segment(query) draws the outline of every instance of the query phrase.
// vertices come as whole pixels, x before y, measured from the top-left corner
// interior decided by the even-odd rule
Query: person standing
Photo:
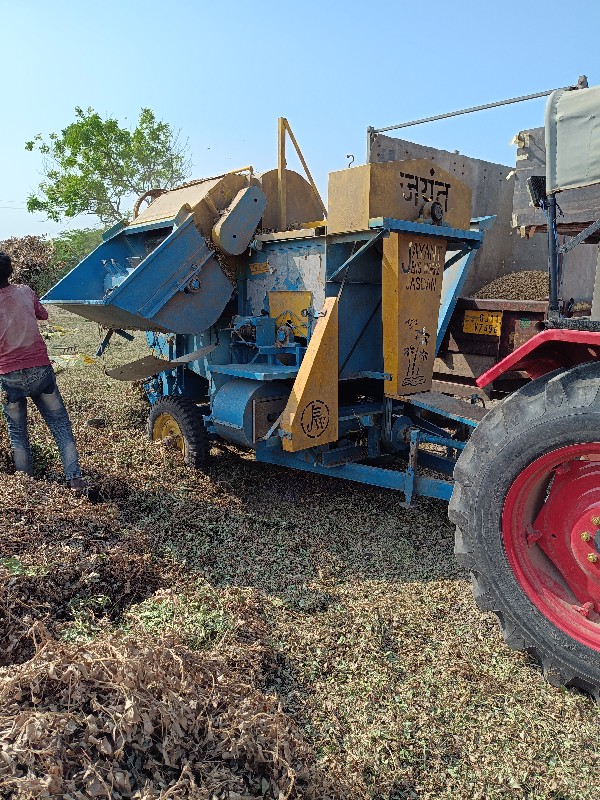
[[[2,408],[6,421],[16,470],[33,476],[33,466],[27,426],[27,397],[31,398],[50,430],[58,446],[67,483],[75,492],[81,492],[87,487],[81,475],[78,454],[69,417],[57,385],[45,343],[39,331],[38,320],[47,320],[48,313],[30,287],[22,284],[11,284],[12,263],[8,254],[0,250],[0,387]]]

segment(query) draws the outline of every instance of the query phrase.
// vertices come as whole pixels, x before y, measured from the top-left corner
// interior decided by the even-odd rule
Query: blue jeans
[[[0,387],[2,398],[2,407],[6,420],[14,458],[15,469],[29,475],[33,474],[32,457],[27,428],[27,398],[30,396],[54,437],[58,446],[66,479],[70,480],[81,476],[77,451],[68,415],[55,380],[54,372],[51,366],[42,366],[23,369],[0,375]]]

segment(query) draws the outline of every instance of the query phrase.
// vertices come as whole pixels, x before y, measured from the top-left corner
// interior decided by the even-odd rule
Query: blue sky
[[[367,125],[378,127],[565,85],[587,73],[591,84],[600,84],[599,3],[582,0],[575,5],[553,1],[531,5],[485,2],[339,2],[304,0],[300,5],[269,0],[210,2],[204,0],[71,2],[65,0],[17,2],[0,0],[0,21],[3,34],[2,123],[0,130],[0,239],[28,234],[54,234],[63,229],[94,224],[93,218],[67,220],[59,226],[24,211],[26,196],[38,186],[41,167],[40,154],[25,152],[24,143],[38,133],[59,131],[73,120],[75,106],[89,107],[133,126],[142,107],[149,107],[188,139],[196,178],[251,164],[261,171],[276,166],[277,117],[287,116],[322,193],[326,194],[328,172],[347,166],[346,154],[355,154],[355,164],[364,163]],[[544,99],[408,129],[402,136],[421,143],[513,165],[516,151],[507,144],[516,131],[543,124]],[[297,167],[290,152],[288,166]]]

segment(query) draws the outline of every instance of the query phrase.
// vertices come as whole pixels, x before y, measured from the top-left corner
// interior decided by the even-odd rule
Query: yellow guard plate
[[[488,312],[470,311],[466,310],[464,315],[463,326],[463,332],[468,333],[486,335],[495,337],[499,337],[501,332],[502,316],[502,312]]]
[[[307,312],[312,304],[312,292],[308,291],[268,291],[269,301],[270,316],[276,319],[276,323],[277,327],[284,325],[289,322],[297,336],[308,337],[306,318],[302,316],[303,311]]]
[[[427,237],[410,234],[391,232],[389,238],[383,240],[382,281],[382,309],[384,369],[391,377],[383,383],[386,396],[396,397],[431,390],[435,353],[437,324],[439,312],[446,244],[446,240],[440,237]]]
[[[338,439],[338,365],[339,361],[338,340],[338,298],[330,297],[325,300],[322,312],[324,316],[318,319],[295,381],[287,404],[281,419],[281,428],[287,435],[282,441],[283,450],[290,452],[297,452],[317,445],[331,443]]]

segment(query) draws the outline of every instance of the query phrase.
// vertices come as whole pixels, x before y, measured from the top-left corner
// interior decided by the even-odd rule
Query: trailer
[[[259,461],[399,491],[406,506],[419,494],[450,501],[450,517],[457,524],[456,554],[473,575],[474,595],[482,607],[497,612],[509,644],[537,656],[549,680],[600,694],[600,422],[600,329],[561,316],[556,290],[557,250],[550,241],[550,311],[545,322],[534,315],[521,341],[514,326],[511,346],[491,352],[494,364],[476,381],[480,388],[509,374],[520,374],[523,386],[492,408],[480,404],[474,391],[466,399],[434,389],[434,366],[476,254],[494,223],[493,216],[471,219],[471,190],[454,175],[424,158],[372,163],[330,173],[328,209],[324,206],[302,157],[306,178],[286,168],[285,145],[287,133],[302,156],[287,122],[281,119],[278,168],[259,176],[250,167],[160,193],[130,222],[108,231],[104,243],[46,294],[43,300],[102,324],[107,330],[101,351],[112,335],[145,330],[151,354],[107,373],[117,380],[143,380],[150,406],[148,428],[150,439],[174,442],[189,465],[200,469],[208,458],[211,439],[253,450]],[[574,100],[600,107],[600,89],[579,89],[550,96],[548,124],[560,130]],[[552,215],[552,201],[561,181],[534,195]],[[600,183],[600,171],[584,179]]]

